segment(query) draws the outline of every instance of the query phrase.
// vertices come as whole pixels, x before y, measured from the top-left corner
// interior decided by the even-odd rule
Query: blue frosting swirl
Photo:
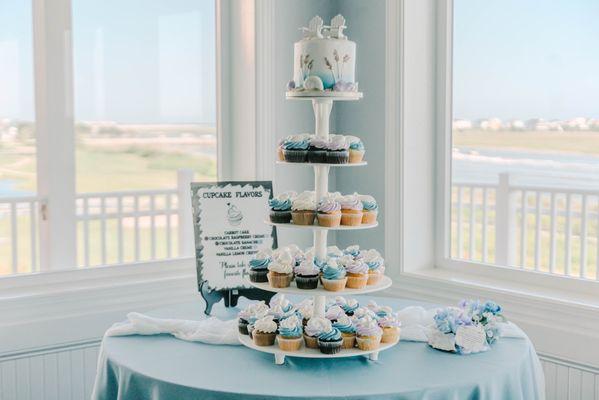
[[[344,311],[347,314],[354,311],[358,308],[359,308],[359,303],[356,302],[356,304],[352,306],[347,303],[346,303],[340,306]]]
[[[327,264],[323,269],[323,277],[324,279],[333,280],[338,280],[342,279],[346,276],[346,272],[344,268],[340,267],[333,267]]]
[[[354,326],[351,322],[344,324],[339,322],[339,320],[332,324],[333,328],[337,328],[340,332],[345,333],[355,333],[356,331]]]
[[[342,336],[340,330],[334,327],[330,331],[321,333],[319,336],[319,340],[326,341],[336,341],[341,340]]]
[[[378,262],[374,262],[366,263],[370,270],[374,270],[380,267],[381,263],[381,262],[376,261]]]
[[[278,211],[287,211],[291,210],[291,206],[292,204],[291,199],[281,200],[274,198],[269,200],[269,205],[271,209]]]
[[[378,205],[376,202],[362,201],[364,211],[373,211],[378,209]]]
[[[270,257],[266,259],[251,259],[249,263],[250,269],[255,270],[263,270],[267,269],[268,265],[269,265],[271,261]]]
[[[360,151],[364,150],[364,145],[361,141],[357,141],[350,144],[349,148],[353,150],[360,150]]]
[[[310,147],[310,142],[307,138],[303,140],[289,140],[285,142],[282,146],[284,149],[289,150],[306,150]]]
[[[302,329],[297,325],[292,328],[279,327],[279,334],[284,337],[300,337],[302,334]]]

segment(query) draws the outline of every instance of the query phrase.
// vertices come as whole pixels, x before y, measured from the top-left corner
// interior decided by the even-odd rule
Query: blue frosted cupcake
[[[339,330],[343,339],[342,348],[346,349],[350,349],[355,347],[356,341],[356,330],[354,325],[351,319],[347,316],[341,316],[337,321],[333,323],[333,327]]]
[[[320,350],[323,354],[336,354],[340,352],[342,348],[343,343],[343,339],[340,330],[332,326],[331,329],[320,334],[318,338],[318,346]]]
[[[294,192],[284,192],[269,200],[270,214],[270,218],[271,222],[276,223],[290,223],[292,217],[291,210],[292,203],[292,199],[297,194]]]
[[[349,163],[358,163],[362,162],[365,152],[365,148],[363,143],[358,137],[352,136],[346,136],[346,140],[349,144]]]
[[[282,144],[285,161],[289,162],[300,163],[307,162],[308,148],[309,150],[310,142],[309,135],[295,135],[285,141],[286,142]]]
[[[346,272],[343,266],[339,265],[335,259],[329,259],[323,269],[322,274],[321,280],[325,290],[334,291],[340,291],[344,289],[347,281]]]
[[[249,263],[249,275],[250,281],[259,283],[268,281],[267,279],[268,267],[271,261],[272,250],[268,249],[260,250]]]

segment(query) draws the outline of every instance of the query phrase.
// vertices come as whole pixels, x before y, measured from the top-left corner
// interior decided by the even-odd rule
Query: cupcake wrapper
[[[262,283],[268,282],[267,273],[268,275],[268,270],[254,270],[250,269],[249,273],[249,277],[251,282]]]
[[[240,334],[244,335],[248,335],[248,322],[239,320],[238,323],[238,330]]]
[[[346,287],[349,288],[356,289],[360,289],[364,288],[367,284],[368,278],[368,274],[352,275],[347,274],[347,280]]]
[[[285,161],[290,162],[303,163],[307,161],[307,158],[308,150],[284,150],[284,153]]]
[[[318,347],[323,354],[336,354],[340,352],[342,348],[343,340],[344,339],[340,339],[337,341],[324,341],[318,340]]]
[[[367,225],[376,223],[378,214],[378,211],[365,211],[367,210],[363,211],[362,222],[360,223],[364,224],[368,224]]]
[[[342,333],[342,337],[343,341],[342,348],[347,349],[351,349],[355,347],[356,343],[356,335],[354,334],[348,334]]]
[[[368,285],[375,285],[379,283],[382,278],[382,274],[369,273],[368,276],[367,286]]]
[[[276,223],[290,223],[291,219],[291,211],[289,210],[285,211],[271,210],[270,213],[270,218],[271,222]]]
[[[285,159],[284,155],[284,151],[280,146],[277,151],[277,156],[279,161],[284,161]]]
[[[375,350],[379,348],[381,337],[363,337],[357,336],[356,339],[357,345],[360,350],[368,351],[369,350]]]
[[[316,215],[315,211],[293,211],[291,212],[293,224],[298,225],[313,225]]]
[[[298,289],[316,289],[318,286],[319,277],[316,275],[311,277],[307,277],[296,275],[295,278],[296,285]]]
[[[325,290],[332,291],[341,291],[345,288],[347,280],[346,276],[345,278],[338,280],[330,280],[322,278],[322,282]]]
[[[269,285],[275,288],[284,288],[289,287],[293,276],[292,274],[281,274],[270,272],[269,271],[267,275],[268,279]]]
[[[318,347],[318,338],[309,336],[304,334],[304,339],[306,347],[309,348],[317,349]]]
[[[317,149],[312,150],[312,149],[308,151],[307,160],[308,162],[313,163],[326,163],[327,157],[327,150]]]
[[[294,338],[287,338],[283,337],[280,335],[277,336],[277,341],[280,349],[286,351],[298,351],[301,347],[303,342],[303,338],[302,337]]]
[[[253,339],[253,334],[254,326],[250,324],[248,324],[247,331],[248,331],[248,335],[250,339]]]
[[[258,346],[269,346],[274,345],[276,336],[275,332],[271,333],[257,332],[254,331],[252,337],[254,344]]]
[[[330,214],[324,213],[318,213],[317,218],[318,218],[318,222],[320,226],[332,227],[336,227],[340,225],[341,221],[341,213],[334,213]]]
[[[384,328],[383,329],[383,333],[381,339],[381,343],[394,343],[400,340],[400,328],[396,327],[386,327]]]
[[[342,211],[341,224],[341,225],[352,226],[358,226],[362,224],[363,212],[353,212],[351,213]]]
[[[349,152],[349,163],[358,163],[362,162],[365,152],[364,150],[354,150],[350,149]]]
[[[327,151],[326,157],[326,161],[327,163],[336,164],[345,164],[349,162],[349,153],[346,149],[342,151]]]

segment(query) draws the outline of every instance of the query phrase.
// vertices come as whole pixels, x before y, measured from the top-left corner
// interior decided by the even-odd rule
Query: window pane
[[[588,0],[525,1],[505,0],[498,1],[454,0],[453,131],[451,257],[592,279],[597,279],[599,220],[599,63],[599,53],[593,51],[599,34],[599,3]]]
[[[73,0],[73,26],[76,150],[78,206],[78,233],[79,261],[81,266],[177,256],[176,190],[178,169],[194,170],[196,180],[216,180],[215,91],[215,17],[214,0],[159,0],[150,2],[138,0]],[[100,195],[83,198],[83,193],[104,192]],[[85,215],[94,217],[85,223]],[[121,191],[134,191],[124,196]],[[154,190],[150,195],[143,190]],[[176,210],[171,216],[168,210]]]
[[[0,3],[0,275],[32,271],[37,267],[36,254],[35,202],[36,186],[36,154],[34,124],[32,16],[31,1],[5,0]]]

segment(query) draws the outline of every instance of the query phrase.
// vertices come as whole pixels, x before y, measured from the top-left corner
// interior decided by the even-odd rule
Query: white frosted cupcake
[[[277,325],[274,321],[272,315],[268,315],[260,319],[255,322],[253,331],[252,336],[254,344],[258,346],[269,346],[274,345],[277,329]]]
[[[304,338],[306,347],[311,348],[318,349],[318,338],[323,332],[327,332],[331,330],[332,326],[331,322],[327,318],[313,317],[308,322],[304,330]]]
[[[275,288],[282,288],[289,287],[293,276],[294,259],[288,251],[285,251],[270,263],[268,267],[268,280],[271,286]]]

